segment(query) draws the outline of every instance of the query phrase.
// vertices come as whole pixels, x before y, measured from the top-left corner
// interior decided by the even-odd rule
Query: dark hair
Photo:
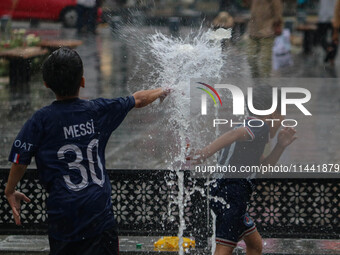
[[[273,103],[273,87],[269,85],[265,84],[263,85],[256,85],[253,89],[253,107],[258,110],[266,110],[270,109]],[[281,114],[281,91],[278,87],[277,104],[276,112],[280,114]],[[247,105],[247,109],[250,114],[248,103]]]
[[[52,53],[44,62],[42,68],[43,79],[47,85],[56,95],[61,96],[73,96],[77,94],[80,86],[82,75],[83,77],[83,64],[81,59],[77,52],[73,50],[66,48],[60,48]]]

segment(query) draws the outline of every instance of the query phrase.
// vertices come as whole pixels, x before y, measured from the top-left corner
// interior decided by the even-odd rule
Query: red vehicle
[[[65,27],[75,27],[77,21],[76,0],[0,0],[0,17],[6,15],[10,15],[14,19],[36,19],[57,21],[61,21]]]

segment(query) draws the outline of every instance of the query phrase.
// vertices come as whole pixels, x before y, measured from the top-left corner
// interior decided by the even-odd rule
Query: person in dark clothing
[[[77,10],[78,14],[77,27],[77,32],[79,33],[83,32],[84,27],[87,26],[87,31],[89,32],[96,33],[96,29],[97,9],[97,5],[96,0],[77,0]]]
[[[334,60],[337,54],[337,45],[333,40],[331,41],[328,40],[329,36],[333,31],[333,26],[332,21],[334,14],[334,10],[336,2],[336,0],[320,0],[320,4],[318,16],[318,25],[317,34],[318,42],[324,50],[326,54],[324,61],[325,63],[329,62],[334,65]]]

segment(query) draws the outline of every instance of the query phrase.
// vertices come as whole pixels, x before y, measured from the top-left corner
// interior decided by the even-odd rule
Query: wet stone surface
[[[263,254],[273,254],[280,255],[278,254],[303,255],[331,255],[340,254],[340,240],[296,239],[270,239],[263,239]],[[11,254],[15,255],[24,254],[48,254],[49,251],[48,240],[46,236],[24,236],[19,235],[15,236],[0,236],[0,254]],[[120,254],[161,254],[165,255],[170,254],[178,254],[178,252],[158,251],[154,251],[153,243],[161,237],[120,237]],[[234,254],[245,254],[245,244],[241,241],[236,249],[235,248]],[[196,255],[209,253],[209,251],[201,249],[190,250],[187,254],[191,254]],[[136,244],[141,244],[141,249],[137,249]]]

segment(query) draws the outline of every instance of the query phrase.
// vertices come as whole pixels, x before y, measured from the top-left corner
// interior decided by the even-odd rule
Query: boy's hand
[[[160,99],[161,104],[167,96],[174,91],[173,90],[173,89],[168,88],[164,88],[163,91],[162,95],[159,97]]]
[[[277,143],[280,147],[285,148],[293,142],[293,141],[297,139],[298,138],[294,135],[296,134],[296,130],[295,129],[286,127],[287,128],[282,129],[278,134],[278,139]]]
[[[12,192],[14,193],[6,193],[6,196],[9,203],[12,209],[12,211],[16,225],[21,225],[20,216],[21,201],[24,200],[25,202],[29,202],[31,201],[27,196],[20,192],[16,191]]]
[[[195,150],[191,151],[189,155],[185,157],[188,162],[189,160],[191,164],[196,165],[200,164],[204,162],[205,158],[202,153],[201,151],[193,151]]]
[[[160,98],[161,101],[165,100],[163,99],[172,91],[169,89],[158,88],[156,89],[139,91],[133,94],[133,96],[135,100],[135,108],[141,108],[146,106],[150,104],[156,100],[156,99]]]

